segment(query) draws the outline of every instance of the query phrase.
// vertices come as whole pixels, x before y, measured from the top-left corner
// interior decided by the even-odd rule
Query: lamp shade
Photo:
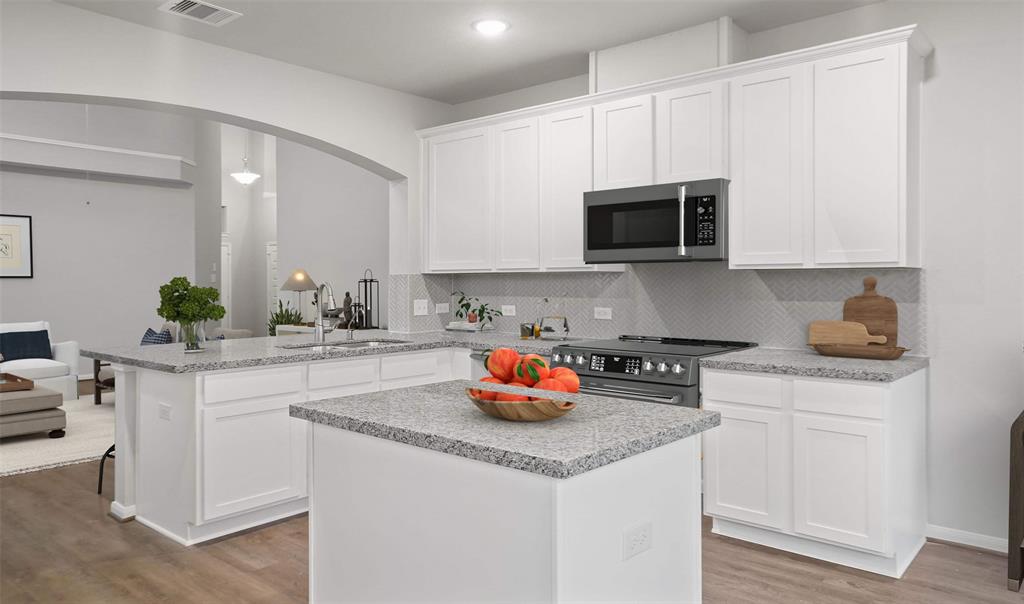
[[[289,277],[285,283],[281,286],[281,290],[286,291],[311,291],[317,289],[317,285],[311,278],[305,270],[301,269],[296,269]]]

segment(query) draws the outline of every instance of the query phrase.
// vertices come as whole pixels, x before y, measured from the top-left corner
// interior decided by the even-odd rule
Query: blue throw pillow
[[[172,337],[169,330],[165,330],[158,332],[148,327],[147,330],[139,345],[168,344],[172,343]]]
[[[53,359],[47,330],[39,331],[29,331],[0,333],[0,354],[5,362],[22,359]]]

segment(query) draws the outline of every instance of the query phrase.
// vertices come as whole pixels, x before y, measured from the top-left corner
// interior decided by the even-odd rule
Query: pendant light
[[[246,154],[243,155],[243,170],[240,172],[231,173],[231,176],[238,182],[243,185],[247,186],[251,184],[262,176],[249,170],[247,162],[247,154],[250,144],[249,138],[251,133],[247,131],[246,134]]]

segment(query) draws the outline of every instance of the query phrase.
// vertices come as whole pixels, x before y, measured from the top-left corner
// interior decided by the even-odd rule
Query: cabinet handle
[[[683,257],[688,256],[685,243],[685,209],[686,189],[686,185],[680,185],[679,189],[680,221],[679,230],[680,228],[680,243],[678,251],[678,255]]]

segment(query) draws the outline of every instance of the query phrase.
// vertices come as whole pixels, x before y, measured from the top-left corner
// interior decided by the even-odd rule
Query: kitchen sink
[[[335,341],[331,342],[321,343],[308,342],[278,346],[284,349],[308,349],[312,352],[320,353],[324,352],[328,352],[332,349],[351,349],[368,348],[389,345],[410,343],[409,341],[384,339],[375,339],[371,340]]]

